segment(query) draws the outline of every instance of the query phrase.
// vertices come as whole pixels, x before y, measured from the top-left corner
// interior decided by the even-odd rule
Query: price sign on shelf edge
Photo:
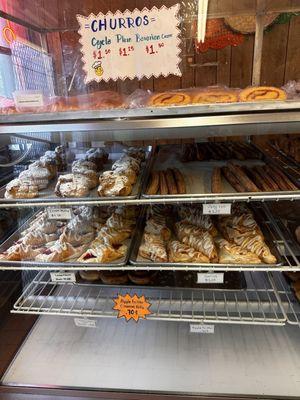
[[[170,7],[163,6],[159,8],[155,7],[150,9],[144,8],[140,10],[136,9],[132,11],[126,10],[125,12],[90,14],[89,16],[77,15],[79,30],[83,67],[85,74],[85,84],[94,81],[98,82],[111,80],[155,77],[173,75],[182,76],[179,66],[181,59],[179,19],[180,4],[176,4]]]
[[[206,215],[230,215],[231,213],[231,203],[206,203],[208,204],[203,204],[203,214]]]
[[[137,322],[141,319],[146,319],[147,314],[148,315],[152,313],[149,309],[151,305],[146,299],[145,296],[138,296],[135,294],[132,296],[127,293],[126,295],[119,295],[114,301],[115,305],[114,305],[113,309],[118,311],[118,318],[124,317],[127,322],[132,319]]]
[[[195,333],[214,334],[214,325],[200,324],[190,324],[190,333]]]

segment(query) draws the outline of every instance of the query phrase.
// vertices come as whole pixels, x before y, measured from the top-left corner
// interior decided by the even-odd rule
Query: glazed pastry
[[[155,262],[167,262],[168,258],[166,249],[165,244],[161,237],[157,235],[149,234],[145,233],[144,235],[143,242],[139,249],[139,255],[144,258],[148,259]]]
[[[142,148],[129,147],[129,148],[123,150],[123,152],[127,154],[129,156],[137,159],[141,161],[144,161],[145,159],[145,150]]]
[[[180,242],[176,240],[172,240],[168,245],[169,262],[183,262],[181,263],[189,262],[194,263],[192,262],[199,263],[208,263],[210,262],[209,258],[202,253],[187,245]]]
[[[89,192],[89,185],[87,181],[84,177],[80,175],[70,174],[60,175],[58,179],[57,183],[55,187],[55,195],[62,197],[84,197],[88,196]]]
[[[184,221],[182,222],[187,222],[209,232],[213,237],[217,235],[217,230],[214,225],[210,216],[208,215],[203,215],[202,211],[203,210],[197,207],[188,206],[190,207],[182,205],[178,210],[179,217]]]
[[[140,166],[141,162],[140,160],[130,156],[126,154],[123,154],[118,160],[114,162],[112,166],[112,170],[115,170],[121,167],[125,168],[132,169],[138,174],[140,170]]]
[[[133,185],[136,183],[137,179],[137,175],[135,171],[131,168],[125,165],[122,165],[115,169],[114,168],[114,173],[117,174],[126,176],[128,179],[130,184]]]
[[[25,245],[22,243],[16,243],[16,244],[12,246],[8,249],[2,253],[0,255],[0,262],[1,260],[10,261],[20,261],[34,259],[39,253],[39,249],[35,249],[30,245]]]
[[[267,264],[274,264],[277,262],[276,257],[271,254],[269,247],[264,243],[266,242],[262,241],[260,235],[255,236],[237,237],[234,238],[234,243],[241,247],[242,248],[247,250],[257,255],[261,260]]]
[[[116,229],[127,229],[127,228],[131,230],[135,225],[135,221],[133,219],[129,219],[125,218],[122,214],[114,213],[107,219],[106,224],[106,226]]]
[[[157,194],[157,193],[159,189],[159,181],[160,183],[159,176],[159,172],[157,171],[153,171],[151,174],[151,175],[146,193],[148,195],[153,195]]]
[[[171,106],[175,106],[186,105],[191,103],[191,97],[187,94],[183,92],[165,92],[163,93],[155,94],[149,99],[148,104],[149,106],[158,107]]]
[[[39,196],[38,191],[39,190],[37,185],[29,182],[24,182],[17,178],[13,180],[6,185],[6,190],[4,196],[5,198],[10,199],[10,198],[27,199],[35,198]]]
[[[97,167],[95,163],[90,161],[84,160],[76,160],[78,161],[74,161],[72,165],[72,172],[74,173],[78,173],[78,174],[82,173],[83,170],[91,170],[96,171],[97,169]]]
[[[60,145],[56,147],[54,151],[56,156],[57,163],[57,167],[59,171],[63,171],[67,170],[66,151],[64,146],[62,145]]]
[[[111,246],[106,243],[98,243],[94,246],[85,251],[78,259],[77,262],[90,263],[101,263],[110,262],[118,259],[124,257],[127,251],[127,245],[121,245]]]
[[[99,171],[103,169],[103,165],[108,162],[108,153],[102,148],[92,148],[87,151],[85,156],[85,160],[89,161],[95,164],[97,169],[95,170]]]
[[[195,104],[212,103],[227,103],[238,102],[238,98],[237,93],[234,92],[229,90],[215,89],[209,89],[200,92],[193,97],[193,103]]]
[[[38,186],[39,190],[45,189],[48,185],[51,178],[51,173],[48,169],[48,168],[43,167],[43,163],[39,161],[37,161],[32,164],[29,165],[27,170],[23,171],[19,174],[19,178],[20,180],[25,182],[27,181],[33,184]]]
[[[176,184],[177,189],[177,193],[180,194],[185,194],[186,192],[186,186],[184,178],[182,174],[177,168],[173,168],[172,170]]]
[[[54,245],[50,247],[42,249],[39,249],[39,254],[35,258],[36,261],[45,262],[62,262],[71,260],[76,259],[85,251],[86,245],[75,247],[68,243],[56,241]]]
[[[57,240],[59,237],[59,232],[48,234],[44,233],[42,230],[36,229],[38,230],[33,230],[29,232],[25,235],[24,236],[22,240],[22,244],[26,245],[35,246],[42,245]]]
[[[124,175],[120,175],[112,171],[107,171],[102,173],[99,179],[100,184],[98,188],[98,192],[99,196],[128,196],[132,191],[132,186],[128,178]]]
[[[249,87],[241,91],[239,97],[240,101],[245,102],[253,101],[272,100],[286,100],[287,96],[285,92],[281,89],[275,88],[277,87],[267,86],[260,86],[258,87]]]
[[[112,228],[108,226],[105,226],[100,229],[95,240],[95,241],[99,242],[106,243],[111,245],[115,245],[119,244],[123,242],[131,236],[132,232],[132,227],[122,228],[124,229],[118,229]]]
[[[213,262],[218,260],[217,250],[212,237],[208,231],[204,231],[200,228],[190,224],[183,222],[179,222],[175,224],[175,228],[176,234],[179,240],[183,243],[191,247],[207,256]]]
[[[223,167],[222,169],[222,173],[226,179],[234,189],[238,192],[243,192],[247,191],[246,188],[244,188],[238,178],[230,171],[228,167]]]
[[[79,246],[77,245],[89,243],[94,239],[95,235],[94,229],[92,225],[89,221],[85,219],[81,216],[76,216],[71,219],[63,230],[62,234],[60,236],[59,241],[62,243],[68,243],[74,246]]]
[[[170,229],[166,227],[165,220],[162,220],[156,217],[150,217],[147,221],[144,232],[152,235],[159,236],[161,237],[163,241],[167,241],[171,238],[171,233]]]
[[[43,155],[45,156],[40,157],[39,161],[42,167],[42,168],[46,168],[49,171],[50,175],[49,179],[53,179],[57,174],[58,168],[57,169],[57,164],[55,158],[47,156]]]
[[[224,239],[216,239],[216,243],[218,248],[219,263],[224,264],[260,264],[261,262],[260,258],[254,253],[248,251],[248,250],[234,244],[230,243]]]

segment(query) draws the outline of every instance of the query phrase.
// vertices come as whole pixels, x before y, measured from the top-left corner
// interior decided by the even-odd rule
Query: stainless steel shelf
[[[252,125],[264,124],[273,126],[273,132],[277,133],[274,124],[296,123],[299,130],[300,112],[300,101],[280,101],[276,102],[261,102],[228,104],[194,105],[164,108],[150,108],[110,110],[83,111],[29,114],[0,115],[0,134],[14,133],[41,132],[49,131],[56,132],[85,131],[85,132],[100,131],[104,140],[122,140],[128,140],[128,132],[135,130],[137,135],[136,139],[146,138],[150,139],[165,136],[162,131],[152,137],[150,133],[139,134],[139,131],[147,130],[164,130],[178,128],[186,128],[212,127]],[[172,137],[179,137],[184,133],[174,131]],[[263,126],[255,133],[261,135]],[[214,136],[221,134],[214,130]],[[249,133],[239,131],[240,135]],[[239,133],[231,132],[231,136]],[[203,137],[203,132],[199,135]]]
[[[144,295],[151,304],[150,310],[152,314],[146,318],[150,320],[219,323],[234,324],[273,325],[284,325],[286,321],[286,316],[278,302],[278,295],[272,286],[266,273],[245,273],[247,289],[241,290],[209,289],[172,289],[139,287],[135,288],[123,286],[107,286],[91,284],[74,284],[70,283],[58,284],[51,282],[48,272],[40,272],[26,288],[14,305],[12,312],[22,314],[59,315],[77,317],[101,318],[105,317],[116,318],[117,314],[113,309],[114,303],[113,299],[119,295],[132,294]]]
[[[123,200],[117,198],[108,200],[97,198],[78,198],[62,200],[64,199],[47,198],[25,199],[0,199],[0,208],[11,208],[58,206],[92,205],[100,205],[104,206],[111,205],[136,205],[159,204],[171,204],[194,203],[220,203],[229,202],[231,203],[245,201],[261,201],[259,202],[272,201],[288,200],[292,201],[300,199],[300,191],[293,191],[289,192],[251,193],[220,194],[200,194],[173,198],[167,196],[164,198],[154,199],[148,199],[144,198]]]

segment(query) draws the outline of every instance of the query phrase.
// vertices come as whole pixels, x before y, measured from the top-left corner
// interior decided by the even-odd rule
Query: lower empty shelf
[[[151,314],[146,318],[150,320],[224,323],[270,325],[284,325],[287,320],[286,312],[280,302],[280,297],[269,278],[268,274],[264,272],[258,273],[245,272],[246,288],[241,290],[223,289],[153,288],[146,287],[110,286],[95,284],[61,283],[63,284],[52,283],[49,272],[41,271],[36,275],[32,281],[25,289],[14,305],[12,312],[22,314],[38,314],[96,318],[105,317],[115,318],[118,314],[113,308],[115,298],[119,295],[131,294],[144,295],[151,304],[150,310]]]

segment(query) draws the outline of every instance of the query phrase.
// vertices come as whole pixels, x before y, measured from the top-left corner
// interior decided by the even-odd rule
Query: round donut
[[[100,272],[98,271],[90,271],[82,270],[84,271],[79,271],[79,273],[80,277],[84,280],[91,281],[95,281],[100,280]]]
[[[124,284],[128,282],[128,276],[126,272],[118,271],[103,271],[101,272],[100,273],[100,277],[103,283],[111,285],[117,285]]]

